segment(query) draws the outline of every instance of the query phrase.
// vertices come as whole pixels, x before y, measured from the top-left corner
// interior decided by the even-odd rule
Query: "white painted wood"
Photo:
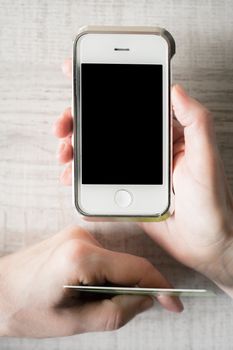
[[[70,56],[72,41],[78,28],[83,24],[148,25],[157,25],[165,27],[174,34],[177,44],[177,53],[173,64],[174,81],[183,83],[187,90],[209,107],[214,114],[219,145],[230,181],[233,186],[233,120],[232,116],[233,104],[233,92],[232,88],[233,74],[232,62],[233,50],[233,5],[231,0],[187,1],[183,0],[153,1],[132,0],[110,1],[105,0],[65,1],[15,1],[0,0],[0,7],[0,203],[0,253],[4,254],[14,251],[25,245],[33,243],[47,237],[72,222],[80,222],[71,203],[71,188],[61,188],[58,182],[59,173],[61,168],[56,162],[55,155],[57,143],[51,133],[51,126],[57,116],[70,102],[71,89],[70,82],[63,77],[60,71],[60,64],[66,57]],[[162,310],[156,305],[153,309],[137,318],[117,332],[81,335],[69,338],[41,340],[0,339],[0,349],[60,349],[117,350],[132,349],[177,349],[181,350],[194,349],[233,349],[233,301],[219,291],[216,299],[184,299],[185,311],[180,315],[174,315]],[[158,248],[135,225],[126,223],[122,224],[103,223],[87,225],[104,246],[114,249],[129,252],[147,257],[166,274],[177,287],[199,287],[216,288],[208,280],[177,263]]]

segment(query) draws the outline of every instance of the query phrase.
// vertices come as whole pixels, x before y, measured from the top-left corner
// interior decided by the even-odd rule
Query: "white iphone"
[[[107,27],[89,26],[81,29],[74,43],[73,60],[73,104],[74,126],[74,155],[73,174],[74,200],[77,210],[85,217],[136,220],[152,219],[159,220],[167,217],[170,211],[172,190],[171,185],[171,147],[172,143],[171,126],[170,81],[170,62],[175,50],[175,45],[172,36],[164,29],[152,27]]]

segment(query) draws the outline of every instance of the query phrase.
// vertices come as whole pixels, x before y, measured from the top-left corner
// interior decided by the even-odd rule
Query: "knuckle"
[[[70,239],[64,243],[62,249],[59,260],[59,264],[65,276],[70,276],[68,277],[72,280],[78,281],[84,284],[94,284],[98,281],[103,280],[104,282],[104,276],[103,272],[104,260],[102,256],[101,250],[97,248],[89,243],[84,241],[81,239]]]
[[[194,121],[195,127],[196,129],[201,131],[209,132],[213,133],[213,130],[214,126],[212,113],[207,109],[205,107],[201,107],[203,108],[196,114],[195,123]]]
[[[89,256],[91,250],[89,245],[81,240],[75,239],[71,239],[63,243],[62,250],[62,254],[59,254],[62,256],[61,263],[62,263],[64,268],[71,268],[72,266],[76,266],[78,261],[85,257],[85,258]]]
[[[204,106],[201,112],[200,111],[199,117],[198,119],[199,123],[204,123],[208,125],[212,124],[213,122],[213,117],[212,113],[206,108]]]
[[[65,229],[64,235],[65,239],[75,239],[85,237],[83,236],[87,235],[87,231],[83,228],[79,226],[75,226],[74,225],[67,227],[67,229]]]
[[[71,239],[67,242],[66,249],[66,253],[68,257],[69,257],[71,261],[77,261],[77,259],[88,256],[90,253],[90,245],[83,241],[78,239]]]

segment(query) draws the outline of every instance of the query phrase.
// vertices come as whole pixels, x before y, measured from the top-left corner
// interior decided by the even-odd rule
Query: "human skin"
[[[82,227],[68,227],[59,233],[37,244],[1,258],[0,263],[0,336],[33,337],[39,338],[65,336],[87,332],[98,331],[110,331],[121,327],[137,314],[146,310],[153,305],[154,298],[146,296],[130,296],[124,295],[116,296],[106,299],[106,297],[96,298],[92,295],[86,299],[84,294],[63,288],[63,285],[101,285],[107,283],[125,286],[130,286],[172,288],[171,284],[146,259],[123,253],[115,252],[105,249]],[[158,296],[158,301],[166,309],[175,312],[181,312],[183,307],[178,298],[163,296]]]
[[[180,85],[174,85],[171,92],[172,104],[174,113],[173,124],[173,186],[175,194],[174,203],[174,214],[165,221],[159,222],[143,222],[138,224],[150,237],[177,260],[203,274],[212,280],[227,293],[233,297],[233,197],[225,173],[223,163],[217,145],[212,113],[196,100],[190,97]],[[56,136],[61,138],[62,142],[58,151],[58,158],[61,163],[69,163],[61,175],[61,182],[67,185],[71,184],[71,161],[74,154],[70,140],[72,133],[72,120],[71,109],[67,108],[58,119],[53,129]],[[71,78],[71,60],[66,60],[63,66],[63,72]]]

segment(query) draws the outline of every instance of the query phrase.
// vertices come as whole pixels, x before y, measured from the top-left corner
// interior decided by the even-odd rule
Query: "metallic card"
[[[204,297],[215,296],[215,293],[212,291],[204,289],[175,289],[153,288],[149,288],[127,287],[116,287],[94,286],[82,286],[68,285],[64,285],[63,287],[77,290],[79,292],[86,292],[99,293],[119,295],[147,295],[156,297],[163,295],[171,296],[194,297],[192,296],[199,297]]]

